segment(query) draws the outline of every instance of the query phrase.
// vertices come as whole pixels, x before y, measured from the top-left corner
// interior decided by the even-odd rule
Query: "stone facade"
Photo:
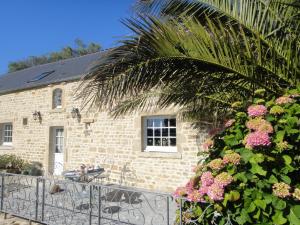
[[[78,82],[67,82],[58,84],[0,95],[0,124],[7,123],[13,123],[13,141],[12,146],[0,146],[0,154],[16,154],[30,161],[37,161],[43,164],[46,174],[53,173],[53,148],[51,138],[51,127],[64,127],[64,170],[79,168],[79,164],[103,165],[109,175],[109,182],[155,190],[172,191],[178,186],[184,184],[192,174],[191,169],[198,162],[197,154],[199,147],[206,137],[206,130],[199,131],[192,128],[191,124],[181,121],[177,117],[177,152],[166,153],[160,152],[143,152],[143,117],[151,115],[176,115],[176,109],[150,113],[136,113],[115,119],[109,116],[107,112],[100,112],[95,109],[80,109],[81,119],[73,118],[71,112],[73,107],[80,108],[81,102],[74,99],[74,91],[78,87]],[[53,100],[52,93],[57,88],[63,89],[62,109],[52,109]],[[33,111],[40,111],[42,120],[33,120]]]

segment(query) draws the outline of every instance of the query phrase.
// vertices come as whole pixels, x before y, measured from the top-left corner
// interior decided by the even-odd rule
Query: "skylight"
[[[51,70],[53,71],[42,72],[44,73],[38,75],[31,79],[32,80],[27,81],[27,83],[34,82],[38,81],[46,77],[55,72],[55,70]]]

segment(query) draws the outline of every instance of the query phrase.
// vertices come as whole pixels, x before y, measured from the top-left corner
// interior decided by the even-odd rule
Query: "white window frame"
[[[52,108],[55,109],[60,109],[62,108],[63,100],[63,90],[61,88],[57,88],[53,90],[52,99]],[[57,94],[56,94],[59,90],[61,93],[61,103],[60,105],[56,105],[56,100]]]
[[[177,123],[176,116],[147,116],[143,117],[143,140],[144,152],[159,152],[172,153],[177,152],[177,139],[178,141],[177,134]],[[175,119],[176,123],[176,126],[172,126],[168,125],[168,127],[161,127],[163,126],[158,127],[153,125],[153,127],[158,128],[166,128],[170,129],[171,128],[175,128],[176,130],[176,136],[170,136],[170,132],[168,132],[168,136],[162,136],[162,132],[161,131],[160,138],[166,137],[169,141],[171,137],[176,139],[176,146],[147,146],[147,141],[148,137],[147,132],[148,125],[147,123],[148,119],[161,119],[159,120],[168,119]],[[152,137],[155,138],[155,135],[154,132]]]
[[[1,124],[3,130],[2,131],[2,145],[5,146],[12,146],[13,140],[13,124],[11,123],[5,123]],[[11,142],[9,142],[5,141],[5,139],[6,137],[11,138]],[[11,134],[11,136],[7,136],[6,133],[6,132],[10,132]],[[6,129],[6,126],[10,126],[10,129]]]
[[[55,128],[54,132],[55,144],[55,153],[63,153],[64,151],[64,129],[62,128]],[[56,152],[56,150],[57,148],[59,152]]]

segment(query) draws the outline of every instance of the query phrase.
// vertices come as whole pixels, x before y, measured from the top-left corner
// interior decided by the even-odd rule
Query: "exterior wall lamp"
[[[42,121],[42,117],[40,111],[37,111],[33,112],[32,116],[33,114],[33,118],[35,121],[38,120],[41,122]]]
[[[80,119],[81,116],[78,108],[73,107],[71,112],[72,118],[75,118]]]

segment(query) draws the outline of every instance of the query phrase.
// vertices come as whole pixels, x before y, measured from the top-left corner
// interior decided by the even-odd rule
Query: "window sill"
[[[49,112],[52,113],[61,113],[65,112],[65,109],[61,108],[57,108],[53,109]]]
[[[180,159],[182,158],[182,154],[179,152],[166,152],[150,151],[142,151],[144,152],[139,152],[139,157],[144,158],[161,158],[176,159]]]
[[[14,147],[9,145],[0,145],[0,150],[14,150]]]

